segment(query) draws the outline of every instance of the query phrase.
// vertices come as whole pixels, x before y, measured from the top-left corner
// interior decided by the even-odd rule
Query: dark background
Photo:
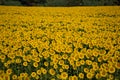
[[[8,5],[23,6],[111,6],[120,5],[120,0],[0,0],[0,5]]]

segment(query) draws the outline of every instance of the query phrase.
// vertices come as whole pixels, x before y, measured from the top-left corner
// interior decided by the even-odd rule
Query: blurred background
[[[0,5],[8,5],[23,6],[111,6],[120,5],[120,0],[0,0]]]

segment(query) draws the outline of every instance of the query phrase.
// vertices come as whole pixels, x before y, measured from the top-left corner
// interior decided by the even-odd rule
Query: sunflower
[[[86,76],[87,76],[88,79],[92,79],[94,75],[93,73],[88,72]]]
[[[109,68],[109,73],[114,73],[115,71],[115,67],[111,66]]]
[[[41,68],[42,73],[45,74],[47,73],[47,70],[43,68]]]
[[[31,75],[31,77],[36,77],[37,73],[36,75],[36,72],[32,72]]]
[[[58,62],[58,60],[57,59],[53,59],[53,64],[57,64]]]
[[[38,54],[35,49],[33,49],[32,48],[31,53],[33,57],[38,57]]]
[[[54,64],[54,62],[50,62],[50,66],[53,66]]]
[[[44,65],[47,66],[50,64],[48,62],[44,62]]]
[[[79,78],[82,79],[84,78],[84,74],[83,73],[79,73]]]
[[[68,59],[68,55],[67,54],[63,54],[62,57],[64,59]]]
[[[100,73],[97,73],[95,76],[96,79],[99,80],[101,77]]]
[[[92,62],[92,66],[97,66],[99,64],[96,62]]]
[[[90,60],[86,60],[86,64],[88,65],[92,65],[92,61]]]
[[[69,65],[65,65],[65,69],[69,70],[67,69],[69,69]]]
[[[101,77],[106,77],[107,75],[107,73],[104,69],[101,71],[100,72]]]
[[[73,80],[71,75],[70,77],[69,75],[69,80]]]
[[[21,63],[21,59],[19,58],[18,58],[14,61],[17,63]]]
[[[63,69],[61,68],[60,67],[59,72],[63,72]]]
[[[49,79],[52,80],[57,80],[55,78],[51,78],[53,79]]]
[[[116,62],[115,67],[118,69],[120,69],[120,62]]]
[[[49,69],[49,72],[51,75],[55,75],[55,70],[53,69]]]
[[[94,61],[95,59],[95,57],[91,57],[91,60]]]
[[[4,71],[2,70],[0,70],[0,74],[4,74]]]
[[[27,61],[28,59],[28,57],[24,55],[23,56],[23,61]]]
[[[62,58],[62,56],[60,55],[58,55],[58,60],[61,60]],[[64,58],[63,57],[63,59],[64,59]],[[65,59],[66,59],[66,58],[65,57]]]
[[[108,56],[107,55],[103,55],[102,58],[105,62],[106,61],[108,60]]]
[[[39,68],[37,71],[38,76],[39,75],[41,75],[41,70]]]
[[[1,60],[5,60],[6,56],[4,55],[0,55],[0,58]]]
[[[40,58],[38,57],[36,57],[35,59],[34,57],[34,61],[39,63],[40,62]]]
[[[28,77],[24,77],[24,79],[22,80],[30,80],[30,78]]]
[[[76,61],[76,65],[78,68],[81,64],[80,63],[80,61]]]
[[[22,80],[22,77],[18,76],[17,80]]]
[[[95,72],[96,71],[92,68],[89,70],[91,71],[89,72],[94,74]]]
[[[2,80],[10,80],[10,75],[4,75],[4,79]]]
[[[77,70],[77,66],[75,65],[73,65],[73,70]]]
[[[79,56],[80,55],[76,54],[74,56],[74,61],[78,61],[79,60]]]
[[[4,65],[7,69],[9,64],[8,63],[4,63]]]
[[[26,72],[24,72],[24,77],[28,77],[28,73]]]
[[[79,53],[79,58],[82,59],[84,58],[84,54],[83,53]]]
[[[34,67],[38,67],[38,63],[36,62],[34,62],[33,65]]]
[[[83,65],[85,64],[85,61],[84,60],[80,60],[80,64]]]
[[[95,70],[95,71],[99,69],[99,66],[95,65],[93,65],[93,70]]]
[[[5,79],[4,78],[4,75],[6,74],[1,74],[0,76],[1,80]]]
[[[56,65],[55,63],[53,67],[55,68],[53,69],[55,69],[59,68],[58,67],[57,63]]]
[[[89,69],[88,68],[84,68],[84,72],[87,73],[89,72]]]
[[[6,74],[10,75],[11,73],[12,75],[12,69],[7,69],[6,72]]]
[[[62,65],[62,68],[65,69],[65,65],[66,64]]]
[[[60,60],[58,64],[60,65],[64,65],[64,60]]]
[[[102,57],[98,57],[98,62],[102,62],[103,58],[102,60]]]
[[[74,65],[74,61],[72,60],[70,60],[70,65]]]
[[[3,77],[2,79],[0,75],[0,80],[3,80]]]
[[[28,62],[23,62],[23,66],[27,66],[28,64]]]
[[[114,75],[110,74],[109,73],[109,78],[110,80],[114,80]]]
[[[59,79],[61,79],[61,75],[60,74],[56,74],[56,77]]]
[[[68,77],[68,73],[66,72],[62,72],[61,75],[61,79],[67,79]]]
[[[93,52],[93,55],[94,57],[98,57],[99,53],[97,52]]]
[[[108,66],[108,64],[106,63],[104,63],[102,64],[103,68],[109,67]]]
[[[25,74],[24,73],[20,73],[20,77],[25,77]]]
[[[73,77],[72,75],[72,80],[78,80],[78,78],[75,74]]]
[[[107,73],[109,71],[109,67],[105,67],[104,69]]]
[[[38,75],[34,78],[37,80],[40,78]]]

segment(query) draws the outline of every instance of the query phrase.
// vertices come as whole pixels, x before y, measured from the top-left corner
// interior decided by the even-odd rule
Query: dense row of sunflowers
[[[115,6],[113,7],[75,7],[63,8],[58,7],[54,8],[43,7],[37,8],[39,7],[9,7],[1,6],[0,9],[0,80],[83,80],[95,79],[104,80],[119,80],[120,78],[119,73],[120,75],[120,7]]]

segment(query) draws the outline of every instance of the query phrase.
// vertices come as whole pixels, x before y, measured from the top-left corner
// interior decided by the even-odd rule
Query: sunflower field
[[[79,7],[30,7],[4,6],[0,6],[0,80],[120,80],[120,7],[116,6],[109,6],[83,7],[85,6]]]

